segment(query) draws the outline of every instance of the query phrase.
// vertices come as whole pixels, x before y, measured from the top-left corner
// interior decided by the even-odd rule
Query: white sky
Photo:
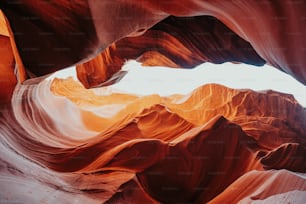
[[[121,92],[142,95],[157,94],[164,96],[174,94],[187,94],[196,88],[204,84],[211,83],[216,83],[224,85],[231,88],[247,88],[255,90],[265,90],[270,89],[281,92],[293,94],[302,106],[306,107],[306,86],[303,85],[290,76],[268,65],[258,67],[250,65],[242,64],[225,63],[218,65],[210,63],[205,63],[193,69],[173,69],[162,67],[143,67],[135,61],[131,60],[124,65],[122,69],[130,72],[118,83],[111,86],[95,89],[96,93],[103,94],[103,93],[108,94],[111,92]],[[68,76],[74,76],[76,79],[75,68],[73,67],[61,71],[49,77],[49,79],[56,77],[61,78],[65,78]]]

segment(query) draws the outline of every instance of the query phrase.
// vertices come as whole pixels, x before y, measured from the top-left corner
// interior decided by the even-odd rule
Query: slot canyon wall
[[[306,83],[306,39],[306,2],[302,0],[216,1],[211,0],[153,1],[112,1],[84,0],[76,2],[60,0],[50,1],[14,0],[0,1],[0,99],[1,103],[0,128],[1,139],[0,146],[0,203],[56,203],[186,203],[246,203],[262,201],[268,203],[303,203],[306,199],[306,110],[290,95],[270,90],[259,92],[248,90],[237,90],[216,84],[203,85],[186,95],[174,95],[168,96],[150,95],[144,96],[120,93],[100,94],[91,88],[106,86],[118,82],[126,73],[120,69],[127,59],[135,59],[147,66],[163,65],[172,68],[192,68],[204,62],[221,63],[226,62],[245,63],[260,66],[267,63],[289,74],[304,84]],[[72,78],[45,80],[46,75],[75,64],[79,81]]]

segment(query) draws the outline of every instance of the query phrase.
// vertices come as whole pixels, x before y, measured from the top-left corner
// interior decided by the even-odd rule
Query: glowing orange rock
[[[255,1],[215,1],[211,0],[203,1],[188,0],[180,1],[105,1],[85,0],[74,3],[70,1],[0,1],[0,7],[7,18],[0,16],[0,83],[1,87],[0,102],[6,104],[6,109],[0,109],[0,171],[1,187],[0,196],[5,202],[50,203],[55,201],[91,203],[111,202],[165,203],[184,202],[201,203],[240,202],[262,201],[279,203],[285,198],[291,202],[302,203],[305,198],[305,178],[306,168],[306,110],[298,104],[292,96],[271,91],[259,92],[248,90],[236,90],[213,84],[203,86],[186,96],[161,97],[154,95],[143,97],[123,94],[99,96],[71,79],[63,80],[56,79],[52,82],[39,79],[30,80],[22,84],[26,77],[36,77],[78,63],[78,76],[86,88],[113,84],[123,76],[124,71],[108,81],[120,68],[126,59],[135,58],[145,64],[192,67],[203,61],[219,63],[226,61],[238,61],[260,65],[266,62],[288,73],[305,84],[306,78],[305,37],[306,33],[305,20],[306,2],[286,0],[279,3],[271,0]],[[50,192],[54,192],[54,197],[50,197]]]
[[[32,175],[27,169],[35,173],[29,178],[23,174],[14,175],[14,172],[7,172],[7,166],[0,171],[7,189],[16,189],[14,199],[20,198],[28,188],[37,186],[35,179],[40,180],[39,191],[43,192],[65,184],[59,191],[59,199],[69,199],[72,192],[76,198],[88,203],[105,202],[129,202],[133,200],[149,203],[194,202],[198,203],[215,202],[228,198],[232,201],[253,199],[249,194],[256,194],[255,189],[247,189],[241,194],[232,190],[249,185],[255,179],[254,187],[265,193],[257,199],[279,199],[286,191],[269,187],[269,181],[278,182],[274,179],[263,182],[270,174],[280,178],[286,168],[285,179],[295,178],[296,182],[292,182],[288,187],[290,200],[296,199],[293,195],[303,198],[303,193],[299,193],[305,185],[305,179],[297,177],[296,173],[306,173],[305,147],[306,117],[305,110],[289,95],[271,91],[259,92],[248,90],[235,90],[219,85],[211,84],[200,87],[188,95],[175,95],[167,97],[161,97],[157,95],[139,96],[124,94],[114,94],[98,95],[95,90],[87,89],[71,78],[18,85],[13,95],[11,108],[2,113],[0,134],[2,134],[1,162],[12,169]],[[40,201],[40,194],[36,194],[27,201]],[[253,176],[253,170],[260,171],[259,176]],[[19,151],[18,155],[11,151],[10,147]],[[273,174],[273,169],[280,170],[281,173]],[[16,185],[25,181],[27,186]],[[8,182],[14,177],[14,182]]]
[[[0,11],[0,46],[1,44],[0,53],[0,84],[1,88],[0,95],[0,107],[5,104],[9,103],[18,78],[21,83],[25,79],[25,75],[23,65],[20,59],[15,43],[14,38],[8,25],[7,19],[6,19],[1,10]]]

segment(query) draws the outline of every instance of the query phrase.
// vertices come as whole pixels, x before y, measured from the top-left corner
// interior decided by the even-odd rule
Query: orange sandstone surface
[[[162,65],[173,68],[183,67],[190,68],[204,62],[221,63],[229,61],[260,66],[267,63],[289,74],[304,84],[306,83],[305,59],[306,35],[306,3],[302,0],[286,0],[282,1],[266,0],[229,0],[135,1],[116,0],[112,1],[84,0],[76,1],[57,0],[51,1],[18,0],[0,0],[0,203],[299,203],[304,204],[306,197],[306,112],[291,95],[270,91],[235,90],[216,84],[209,84],[199,87],[189,94],[163,97],[156,95],[141,96],[118,93],[101,94],[94,89],[84,89],[107,86],[119,81],[127,72],[119,70],[127,59],[134,59],[148,66]],[[65,79],[44,80],[45,75],[76,64],[79,83],[71,78]]]
[[[250,90],[236,90],[215,84],[203,85],[187,95],[175,95],[164,97],[157,95],[140,96],[117,93],[102,94],[92,89],[85,89],[80,82],[75,81],[71,78],[65,79],[55,79],[51,81],[44,80],[38,83],[18,85],[13,95],[11,107],[2,112],[1,126],[2,142],[1,178],[3,182],[1,197],[9,201],[23,201],[26,193],[26,202],[43,202],[51,203],[55,201],[97,203],[234,203],[239,201],[247,203],[252,201],[281,202],[286,200],[300,204],[305,197],[306,149],[306,112],[292,96],[272,91],[258,92]]]

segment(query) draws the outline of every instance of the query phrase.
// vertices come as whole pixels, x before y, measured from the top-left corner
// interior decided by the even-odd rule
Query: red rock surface
[[[85,89],[71,78],[30,83],[18,86],[14,93],[11,107],[2,112],[1,126],[2,142],[2,180],[8,188],[3,190],[1,196],[10,201],[21,200],[25,192],[28,196],[26,201],[33,202],[63,200],[69,203],[78,200],[88,203],[104,202],[113,203],[184,203],[188,202],[199,203],[209,202],[218,203],[228,200],[233,202],[242,201],[271,199],[276,202],[284,196],[291,201],[305,198],[305,192],[306,154],[305,150],[306,142],[306,112],[290,95],[269,91],[259,93],[249,90],[234,90],[215,84],[203,85],[188,95],[175,95],[167,97],[161,97],[157,95],[141,96],[123,94],[97,95],[94,90]],[[271,182],[281,183],[283,188],[271,187]],[[10,189],[14,189],[14,195],[6,196]],[[36,193],[28,194],[31,188],[36,188]],[[45,192],[55,192],[55,199]],[[252,186],[248,190],[243,186]]]
[[[163,65],[174,68],[181,67],[191,68],[203,62],[220,63],[230,61],[260,65],[268,63],[289,74],[305,84],[306,78],[305,38],[306,32],[305,21],[306,2],[299,0],[285,0],[281,2],[271,0],[199,1],[194,0],[172,1],[109,1],[83,0],[76,2],[61,0],[51,1],[17,0],[2,0],[0,4],[1,11],[0,16],[0,103],[0,181],[0,203],[218,203],[248,203],[252,202],[281,203],[303,203],[306,198],[306,112],[291,95],[283,94],[274,91],[256,92],[249,90],[235,90],[216,84],[205,85],[184,96],[178,95],[163,97],[157,95],[141,96],[122,94],[98,95],[92,90],[84,89],[81,84],[70,79],[47,81],[42,78],[36,78],[77,63],[78,77],[86,88],[110,85],[124,77],[125,71],[118,72],[125,60],[136,59],[146,65]]]
[[[150,41],[141,43],[144,36],[134,38],[139,47],[134,51],[142,51],[146,46],[157,45],[157,52],[148,53],[158,59],[166,56],[162,61],[170,65],[185,63],[193,66],[200,61],[230,61],[234,59],[240,61],[248,61],[248,63],[260,64],[265,61],[291,75],[305,84],[306,80],[305,65],[305,18],[306,2],[299,0],[285,0],[280,3],[272,0],[246,1],[241,0],[229,1],[224,0],[218,1],[211,0],[205,1],[186,0],[178,2],[172,0],[165,3],[158,1],[154,2],[145,0],[140,2],[136,1],[106,1],[84,0],[74,3],[61,0],[36,2],[37,1],[22,1],[14,2],[8,0],[1,1],[0,5],[10,22],[20,54],[27,69],[36,75],[46,74],[90,58],[104,49],[112,55],[113,43],[128,36],[138,36],[155,25],[151,30],[158,30],[157,34],[151,31],[146,34],[151,39],[155,35],[164,40],[154,42]],[[126,59],[126,54],[117,58],[104,54],[103,68],[93,68],[102,76],[97,78],[90,76],[81,78],[82,82],[89,81],[89,86],[99,84],[113,73],[118,67],[110,68],[110,64],[114,59],[117,64]],[[201,16],[203,17],[187,18],[188,26],[184,26],[184,18],[167,24],[174,17],[166,18],[172,16],[183,17]],[[180,62],[172,61],[177,55],[177,51],[188,57]],[[202,16],[211,16],[220,21],[212,23],[209,17]],[[142,53],[132,52],[133,57],[139,57]],[[197,48],[197,42],[206,47],[201,49]],[[207,30],[200,25],[213,26]],[[175,43],[179,47],[171,47],[167,45]],[[198,40],[197,31],[203,36]],[[187,53],[195,53],[195,59]],[[127,49],[135,48],[129,44]],[[206,51],[212,47],[215,51]],[[187,34],[194,31],[193,35]]]
[[[159,65],[175,68],[182,67],[191,68],[204,62],[222,63],[227,61],[247,63],[257,65],[263,65],[265,62],[256,52],[251,45],[236,34],[215,18],[207,16],[187,17],[180,18],[171,16],[156,25],[142,35],[137,37],[127,37],[120,40],[113,44],[95,58],[86,63],[77,66],[78,76],[80,80],[87,88],[99,85],[120,69],[126,59],[136,59],[144,65],[149,66],[154,66]],[[189,30],[193,32],[185,32]]]
[[[283,170],[276,171],[253,171],[249,172],[238,179],[232,184],[228,188],[215,198],[208,203],[236,203],[240,201],[242,203],[297,203],[303,203],[305,200],[306,192],[305,185],[305,174],[293,173],[289,171]]]

